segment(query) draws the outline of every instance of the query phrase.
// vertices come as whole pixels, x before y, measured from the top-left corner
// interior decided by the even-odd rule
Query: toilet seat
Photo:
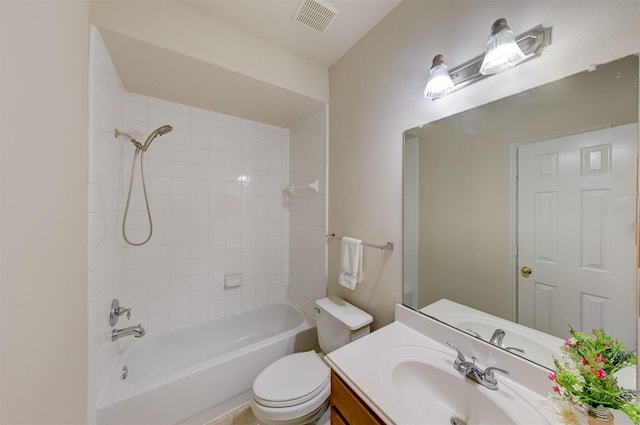
[[[266,407],[287,407],[302,404],[316,397],[323,392],[330,386],[330,369],[313,350],[308,352],[296,353],[283,357],[267,367],[255,380],[253,386],[253,396],[256,402]]]
[[[330,369],[313,350],[308,352],[297,353],[286,356],[278,360],[266,368],[254,381],[251,405],[256,417],[261,423],[285,425],[304,424],[314,420],[321,416],[328,406],[330,391]]]
[[[260,404],[252,397],[250,401],[252,411],[260,424],[270,425],[274,424],[281,425],[290,425],[307,424],[321,417],[329,405],[330,386],[327,386],[323,392],[316,398],[300,404],[288,407],[267,407]]]

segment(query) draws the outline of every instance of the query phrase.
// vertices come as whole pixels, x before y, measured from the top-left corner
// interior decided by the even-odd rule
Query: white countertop
[[[547,377],[549,371],[539,366],[503,351],[477,341],[472,337],[398,304],[396,308],[396,321],[327,355],[325,360],[385,423],[402,425],[416,423],[397,401],[397,395],[383,382],[381,365],[386,353],[395,347],[406,346],[421,347],[443,353],[453,359],[455,352],[444,344],[447,340],[457,346],[467,357],[474,356],[478,358],[478,363],[480,367],[497,366],[511,371],[509,378],[499,374],[498,381],[514,390],[545,418],[551,424],[563,424],[561,417],[554,411],[554,404],[546,397],[551,388],[551,384]],[[615,424],[620,425],[633,423],[621,412],[615,412]],[[525,417],[522,423],[527,424]]]
[[[381,385],[378,372],[378,360],[391,346],[406,345],[415,345],[416,341],[423,342],[426,337],[400,322],[394,322],[328,355],[324,359],[376,413],[381,419],[390,424],[401,424],[404,416],[389,396],[386,389]]]

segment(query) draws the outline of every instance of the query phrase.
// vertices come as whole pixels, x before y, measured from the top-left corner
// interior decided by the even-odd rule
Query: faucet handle
[[[525,354],[525,350],[520,348],[514,347],[503,347],[505,350],[510,351],[514,351],[523,354]]]
[[[452,344],[448,342],[446,342],[446,344],[457,352],[457,356],[456,365],[466,360],[464,354],[456,347]]]
[[[497,384],[497,380],[496,380],[494,375],[494,371],[496,371],[509,375],[509,371],[500,368],[494,367],[487,367],[484,372],[484,378],[487,383],[492,384]]]
[[[131,315],[131,308],[125,308],[120,306],[118,299],[113,299],[112,302],[109,317],[109,322],[112,327],[116,325],[119,317],[125,314],[127,315],[127,319],[130,319]]]
[[[480,334],[474,330],[470,328],[465,328],[465,330],[466,332],[471,334],[477,338],[481,339],[482,341],[482,338]]]
[[[130,321],[131,313],[131,308],[127,308],[119,307],[118,312],[117,310],[117,315],[120,316],[124,315],[126,313],[128,321],[129,319]]]

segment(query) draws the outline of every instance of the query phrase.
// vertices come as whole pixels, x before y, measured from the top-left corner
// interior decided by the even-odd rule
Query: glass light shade
[[[437,55],[433,61],[433,65],[430,70],[429,77],[424,93],[425,98],[433,99],[447,95],[453,91],[454,84],[448,72],[448,68],[442,55]]]
[[[502,18],[495,21],[492,27],[492,32],[487,43],[486,52],[479,72],[484,75],[488,75],[500,73],[513,67],[526,56],[524,54],[516,42],[514,34],[507,25],[507,21]]]

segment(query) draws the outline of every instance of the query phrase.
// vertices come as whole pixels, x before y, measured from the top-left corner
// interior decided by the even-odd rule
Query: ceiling
[[[92,0],[92,22],[98,27],[126,91],[180,103],[256,121],[290,128],[328,101],[329,68],[399,4],[401,0],[324,0],[339,10],[335,18],[322,34],[292,19],[298,7],[298,0]]]
[[[279,46],[303,58],[324,66],[329,67],[360,40],[363,36],[399,4],[401,0],[326,0],[339,11],[334,20],[322,35],[291,19],[298,8],[299,0],[179,0],[184,4],[188,5],[212,17]]]

